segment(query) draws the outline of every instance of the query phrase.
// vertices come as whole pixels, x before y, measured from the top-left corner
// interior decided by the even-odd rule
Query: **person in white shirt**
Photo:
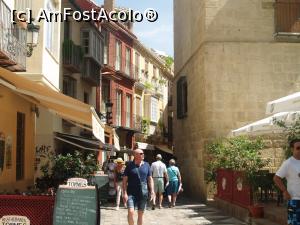
[[[285,199],[288,200],[288,225],[300,225],[300,139],[295,139],[290,142],[290,146],[292,150],[292,156],[285,161],[283,163],[279,169],[276,173],[274,177],[274,182],[283,193]],[[286,178],[287,182],[287,186],[286,188],[281,179]]]
[[[151,174],[153,178],[154,184],[154,190],[155,194],[159,194],[158,195],[159,199],[159,206],[160,210],[162,208],[162,204],[164,189],[164,176],[166,180],[167,181],[166,186],[168,185],[168,176],[166,166],[161,160],[162,160],[162,156],[159,154],[157,154],[156,159],[157,161],[152,163],[151,168]],[[152,208],[154,211],[156,204],[156,195],[155,196],[153,199],[153,203]]]

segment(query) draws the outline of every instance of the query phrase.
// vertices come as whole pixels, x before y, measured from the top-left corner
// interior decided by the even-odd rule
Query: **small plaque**
[[[67,180],[67,186],[76,188],[77,187],[87,187],[88,185],[88,183],[86,179],[80,178],[71,178]]]
[[[225,177],[223,177],[222,180],[222,189],[225,190],[226,188],[227,181]]]
[[[238,191],[242,191],[243,189],[243,182],[242,178],[238,178],[237,181],[237,189]]]
[[[12,215],[8,215],[10,216],[3,216],[0,220],[0,224],[7,225],[30,225],[30,222],[28,218],[24,216]]]

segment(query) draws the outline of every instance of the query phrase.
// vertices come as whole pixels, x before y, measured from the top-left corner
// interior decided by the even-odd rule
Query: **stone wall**
[[[276,172],[279,168],[285,159],[285,150],[283,149],[286,143],[286,141],[282,136],[278,135],[271,134],[269,135],[263,135],[264,142],[266,147],[262,152],[262,157],[263,159],[267,159],[270,161],[268,166],[265,169],[269,170],[271,174],[272,173],[276,173]]]
[[[184,184],[189,194],[202,200],[206,200],[206,185],[204,179],[205,156],[204,151],[206,143],[210,140],[228,135],[230,131],[254,121],[266,117],[265,112],[267,102],[292,93],[299,90],[300,54],[300,47],[297,43],[283,42],[278,42],[273,38],[274,24],[272,1],[262,0],[245,0],[241,1],[231,0],[210,0],[196,1],[190,0],[184,1],[174,0],[175,66],[175,85],[180,76],[186,76],[188,87],[188,116],[183,119],[177,119],[176,110],[176,88],[173,89],[174,103],[174,148],[183,177]],[[274,140],[273,145],[274,149],[264,153],[264,157],[272,157],[271,170],[275,170],[282,160],[283,153],[279,150],[278,143]]]

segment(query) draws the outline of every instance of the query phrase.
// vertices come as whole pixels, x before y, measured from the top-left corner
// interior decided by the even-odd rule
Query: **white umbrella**
[[[281,130],[283,129],[274,123],[275,120],[280,121],[284,121],[287,125],[291,125],[300,115],[300,111],[295,111],[297,112],[282,112],[275,114],[274,115],[263,119],[252,123],[232,131],[231,133],[233,136],[246,135],[246,134],[251,135],[265,134],[270,133],[279,132],[283,131]]]
[[[280,112],[295,111],[300,110],[300,92],[296,92],[296,93],[283,97],[273,101],[267,103],[266,112],[267,116],[268,115]]]

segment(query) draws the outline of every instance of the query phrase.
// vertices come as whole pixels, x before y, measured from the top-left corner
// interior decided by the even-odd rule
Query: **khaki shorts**
[[[164,178],[153,178],[154,184],[154,192],[157,193],[164,193]]]

